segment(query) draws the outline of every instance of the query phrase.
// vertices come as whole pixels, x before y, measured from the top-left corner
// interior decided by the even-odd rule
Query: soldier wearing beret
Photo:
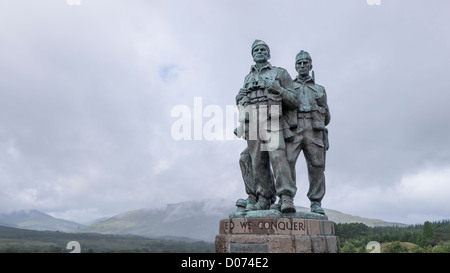
[[[245,200],[247,210],[269,210],[278,195],[281,205],[279,209],[283,212],[295,212],[293,201],[296,191],[296,187],[287,158],[284,129],[295,128],[297,119],[288,118],[295,114],[300,101],[298,95],[294,90],[292,79],[285,69],[273,66],[268,61],[270,57],[270,48],[264,41],[256,40],[252,46],[252,54],[255,65],[251,66],[250,73],[245,77],[244,84],[236,97],[236,102],[240,110],[240,125],[236,132],[237,136],[241,136],[247,140],[247,148],[241,156],[241,171],[244,163],[247,170],[247,180],[243,174],[247,193],[250,197]],[[252,124],[252,118],[258,122]],[[248,158],[243,161],[243,157]],[[273,169],[273,179],[271,173]],[[243,107],[247,110],[242,111]]]
[[[287,157],[290,165],[292,175],[294,180],[296,175],[295,166],[298,156],[302,150],[307,164],[309,186],[309,190],[307,195],[311,202],[311,212],[325,214],[320,204],[325,193],[325,156],[329,146],[328,141],[328,131],[326,127],[329,123],[331,118],[329,109],[327,103],[327,95],[324,87],[316,83],[314,77],[309,74],[312,69],[312,59],[309,53],[302,50],[297,54],[296,58],[295,67],[298,74],[294,81],[294,87],[300,99],[300,103],[297,107],[298,126],[294,131],[295,136],[292,141],[286,142]]]

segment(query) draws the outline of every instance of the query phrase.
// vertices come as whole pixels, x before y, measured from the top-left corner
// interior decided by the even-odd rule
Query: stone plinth
[[[275,215],[278,217],[258,217],[256,215],[243,215],[226,219],[220,221],[219,233],[216,237],[215,244],[217,253],[337,253],[339,250],[339,241],[337,236],[335,236],[334,225],[332,221],[311,218],[327,218],[322,215],[309,215],[308,219],[300,218],[300,215],[292,214],[287,214]],[[270,214],[270,212],[264,212],[268,216],[275,216]]]

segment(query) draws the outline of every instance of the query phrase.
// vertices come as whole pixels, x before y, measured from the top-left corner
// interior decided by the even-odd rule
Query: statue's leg
[[[296,183],[296,163],[298,159],[300,153],[302,149],[302,145],[303,135],[301,134],[296,134],[292,142],[285,142],[286,144],[286,154],[287,158],[291,171],[292,178]]]
[[[321,207],[321,202],[324,196],[326,191],[325,176],[325,153],[326,153],[324,144],[322,140],[322,131],[312,132],[308,142],[305,147],[304,152],[308,170],[309,188],[307,195],[311,202],[311,212],[324,213],[323,209]]]
[[[273,195],[274,195],[271,175],[270,166],[269,156],[267,152],[261,149],[261,141],[257,140],[247,140],[248,147],[251,160],[252,170],[254,181],[254,186],[258,201],[257,206],[255,207],[249,206],[248,209],[269,209]]]
[[[253,173],[251,158],[248,146],[245,150],[241,152],[240,157],[239,163],[243,180],[245,186],[245,190],[248,195],[248,197],[245,203],[246,206],[248,203],[255,204],[257,200],[257,196],[255,182],[254,178]]]
[[[281,209],[282,212],[295,212],[295,207],[293,204],[293,199],[295,195],[297,190],[295,181],[292,176],[291,171],[291,167],[288,161],[286,153],[286,145],[284,141],[284,137],[282,131],[277,131],[275,132],[271,132],[271,142],[274,138],[278,138],[278,146],[273,149],[269,148],[269,152],[270,160],[274,174],[275,178],[275,185],[276,195],[280,196],[281,200],[282,200]]]

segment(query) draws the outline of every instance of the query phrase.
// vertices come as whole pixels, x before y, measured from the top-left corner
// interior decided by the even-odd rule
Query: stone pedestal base
[[[339,242],[337,236],[319,236],[297,235],[228,235],[220,234],[216,236],[215,245],[217,253],[338,253],[339,249]]]
[[[220,220],[220,225],[219,234],[216,236],[215,245],[217,253],[335,253],[339,252],[339,242],[338,237],[334,235],[334,223],[327,220],[321,220],[290,218],[232,218]]]

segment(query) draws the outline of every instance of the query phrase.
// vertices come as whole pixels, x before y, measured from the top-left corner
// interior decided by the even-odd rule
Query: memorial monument
[[[239,125],[235,132],[237,136],[246,140],[247,146],[240,156],[239,163],[247,195],[247,199],[240,199],[236,201],[237,210],[230,213],[229,218],[220,220],[219,233],[216,237],[216,252],[221,253],[313,253],[322,252],[335,253],[339,251],[339,241],[334,232],[334,223],[329,220],[321,206],[321,202],[325,192],[325,154],[328,149],[328,131],[326,127],[330,121],[330,113],[327,103],[325,88],[315,83],[314,74],[312,70],[312,59],[309,53],[302,50],[295,57],[295,68],[299,75],[293,80],[285,69],[273,66],[269,61],[271,55],[269,46],[263,40],[257,40],[252,44],[251,53],[255,64],[251,66],[249,74],[245,77],[243,86],[235,97],[239,112]],[[311,212],[297,212],[293,201],[297,191],[295,166],[301,150],[303,151],[308,170],[309,188],[307,195],[311,202]]]

